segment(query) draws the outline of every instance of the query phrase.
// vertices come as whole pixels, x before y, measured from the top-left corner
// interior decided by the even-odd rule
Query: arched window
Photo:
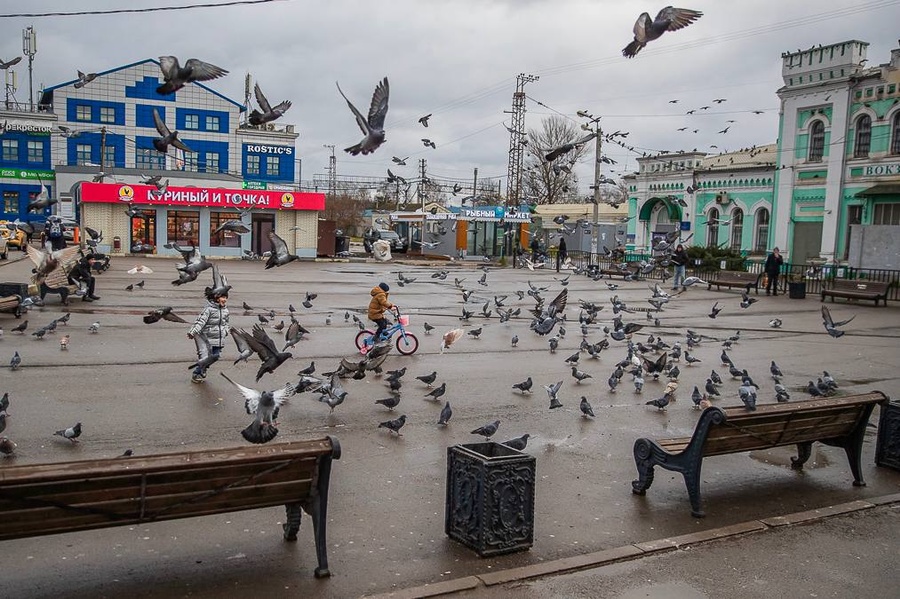
[[[892,133],[891,154],[895,155],[900,154],[900,110],[894,115],[892,129]]]
[[[867,115],[861,115],[856,122],[856,130],[854,152],[854,158],[863,158],[868,157],[871,145],[871,118]]]
[[[733,210],[731,217],[731,232],[730,245],[731,249],[738,251],[741,249],[742,234],[743,226],[743,211],[737,208]]]
[[[754,248],[754,253],[764,253],[767,249],[770,215],[768,208],[760,208],[756,213],[755,223],[756,225],[756,232]]]
[[[809,144],[808,161],[813,162],[818,162],[822,160],[824,153],[825,131],[824,123],[820,120],[816,120],[810,125],[809,132]]]
[[[707,247],[717,247],[718,243],[719,211],[717,208],[711,208],[707,214]]]

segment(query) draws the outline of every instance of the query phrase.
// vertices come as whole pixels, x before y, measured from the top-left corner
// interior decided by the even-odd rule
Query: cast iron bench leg
[[[652,485],[654,477],[654,465],[653,446],[645,439],[639,439],[635,442],[634,449],[634,454],[636,466],[639,475],[638,479],[632,481],[632,493],[640,495],[645,495],[647,490]]]
[[[792,469],[801,470],[810,457],[811,453],[812,442],[806,442],[797,444],[798,454],[797,458],[791,456],[791,465]]]
[[[300,528],[302,516],[301,504],[297,502],[285,504],[286,520],[283,525],[284,536],[284,540],[293,542],[297,540],[297,534]]]
[[[705,517],[705,513],[702,508],[700,489],[700,472],[702,461],[698,459],[695,466],[690,466],[683,471],[683,475],[687,489],[691,505],[691,515],[696,518],[701,518]]]

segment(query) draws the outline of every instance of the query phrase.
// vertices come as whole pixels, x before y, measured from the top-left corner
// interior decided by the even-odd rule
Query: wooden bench
[[[708,279],[708,290],[711,290],[712,286],[716,286],[718,291],[722,286],[729,287],[740,287],[748,289],[753,288],[758,295],[759,289],[759,285],[764,273],[752,273],[745,271],[737,271],[723,270],[715,273],[715,278]]]
[[[60,267],[55,269],[40,282],[39,287],[39,296],[42,301],[48,293],[59,294],[63,305],[68,305],[68,300],[69,296],[74,294],[79,288],[77,285],[70,283],[68,277],[71,268],[66,268]]]
[[[340,444],[331,436],[321,439],[155,455],[3,467],[0,473],[0,540],[11,539],[232,512],[281,505],[286,508],[283,539],[295,542],[300,525],[301,508],[311,516],[318,564],[314,571],[316,578],[330,576],[326,551],[327,501],[332,460],[340,458]]]
[[[9,312],[14,314],[16,318],[21,318],[21,309],[22,297],[18,295],[12,295],[0,297],[0,312]]]
[[[624,270],[617,268],[601,268],[599,272],[601,276],[613,277],[614,276],[620,276],[624,278],[630,276],[635,277],[640,270],[630,267]]]
[[[833,279],[829,284],[826,280],[826,285],[821,292],[821,301],[824,302],[826,297],[830,296],[833,303],[835,297],[840,297],[850,299],[874,300],[876,307],[881,299],[885,305],[887,301],[887,294],[890,283],[861,280]]]
[[[635,442],[633,451],[639,478],[631,483],[633,494],[644,495],[653,482],[655,465],[683,474],[691,505],[691,512],[694,517],[703,517],[700,492],[700,476],[703,457],[743,452],[797,444],[799,457],[792,459],[792,467],[799,470],[810,457],[812,442],[819,441],[828,445],[842,447],[846,451],[855,486],[864,486],[860,464],[862,442],[870,414],[876,404],[886,404],[888,399],[882,392],[874,391],[866,394],[836,398],[816,399],[788,403],[759,405],[756,411],[748,411],[743,406],[723,408],[711,407],[704,410],[691,437],[656,440],[641,438]]]

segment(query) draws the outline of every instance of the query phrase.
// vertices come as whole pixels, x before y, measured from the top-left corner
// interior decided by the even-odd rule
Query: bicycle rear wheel
[[[356,335],[355,342],[357,349],[362,349],[366,343],[366,340],[374,336],[374,331],[368,330],[362,330]]]
[[[404,335],[399,335],[396,340],[397,351],[403,355],[411,355],[417,351],[419,343],[417,337],[411,333],[408,332]]]

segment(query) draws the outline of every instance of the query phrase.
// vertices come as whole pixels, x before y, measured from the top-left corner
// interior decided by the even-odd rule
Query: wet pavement
[[[390,356],[387,368],[407,367],[400,406],[392,413],[373,402],[390,394],[382,378],[347,381],[348,399],[332,413],[309,394],[296,395],[281,413],[279,441],[336,435],[344,454],[333,470],[328,525],[330,580],[313,579],[314,550],[308,518],[295,545],[281,542],[282,509],[274,509],[4,542],[4,585],[14,597],[183,597],[294,596],[349,597],[379,593],[562,558],[789,513],[899,492],[900,472],[874,467],[874,428],[864,444],[863,471],[868,487],[854,488],[843,450],[816,445],[804,472],[789,469],[790,448],[706,459],[701,485],[707,518],[693,519],[679,474],[659,470],[646,498],[632,495],[629,486],[636,472],[631,451],[635,438],[690,435],[698,418],[689,398],[693,384],[702,385],[712,368],[727,376],[718,358],[722,343],[707,340],[693,352],[703,363],[681,369],[677,400],[663,413],[643,403],[661,395],[664,384],[648,379],[642,394],[636,394],[627,376],[614,394],[605,382],[626,349],[617,341],[595,361],[582,354],[578,367],[594,377],[578,385],[563,360],[577,350],[582,338],[576,322],[579,298],[601,304],[601,327],[612,319],[610,297],[616,293],[631,306],[648,307],[646,282],[620,282],[616,292],[583,277],[570,277],[567,334],[552,355],[546,339],[527,330],[532,299],[518,300],[513,291],[527,289],[527,281],[551,288],[541,295],[550,300],[562,287],[555,272],[491,269],[483,287],[475,264],[445,263],[447,280],[431,279],[439,266],[307,261],[265,272],[262,262],[221,261],[221,268],[234,288],[229,303],[232,325],[250,329],[262,308],[278,311],[275,321],[288,320],[287,304],[292,302],[311,335],[296,346],[293,359],[260,382],[270,389],[280,387],[314,359],[319,372],[332,369],[341,357],[353,355],[354,323],[344,321],[345,310],[364,315],[371,287],[383,280],[391,283],[391,299],[408,312],[421,345],[414,357]],[[17,458],[0,462],[0,466],[118,456],[126,447],[143,454],[243,444],[239,432],[248,422],[240,397],[218,372],[252,387],[258,361],[231,367],[236,351],[231,343],[203,386],[189,383],[194,346],[184,335],[188,326],[165,322],[143,325],[139,315],[167,304],[189,321],[202,309],[205,280],[175,288],[172,259],[114,258],[111,270],[98,276],[99,303],[70,302],[70,326],[42,340],[9,332],[16,322],[11,315],[1,314],[0,365],[18,349],[23,361],[19,372],[2,371],[2,391],[9,391],[12,404],[6,434],[19,445]],[[806,398],[805,385],[827,368],[847,395],[878,389],[895,398],[900,391],[896,370],[900,320],[898,305],[829,303],[836,320],[856,316],[842,339],[830,339],[822,326],[819,301],[764,297],[747,310],[739,308],[740,293],[692,288],[665,306],[657,328],[639,311],[624,320],[650,325],[633,337],[644,342],[648,333],[683,342],[686,327],[721,341],[740,329],[742,337],[730,353],[738,368],[746,368],[760,386],[760,401],[774,401],[768,361],[777,360],[793,399]],[[531,433],[527,452],[537,458],[535,544],[530,551],[485,560],[444,536],[446,447],[478,440],[469,431],[495,419],[502,420],[496,441]],[[506,323],[476,315],[465,328],[485,327],[479,340],[466,336],[442,355],[437,334],[460,325],[462,298],[452,279],[475,292],[466,309],[477,311],[495,295],[508,295],[507,306],[523,308],[523,315]],[[435,426],[442,403],[425,400],[428,387],[413,378],[436,370],[455,414],[446,430]],[[28,314],[29,332],[65,312],[56,295]],[[85,424],[82,442],[74,446],[51,433],[79,420]],[[390,436],[378,423],[403,413],[410,418],[401,438]],[[0,281],[25,280],[29,265],[18,262],[0,266]],[[561,408],[551,411],[543,386],[562,380]],[[737,381],[726,377],[721,405],[737,405]],[[592,402],[597,419],[582,419],[577,405],[582,394]],[[532,376],[534,395],[515,394],[510,386]],[[151,275],[129,275],[124,271],[142,262],[155,270]],[[319,293],[311,309],[300,308],[305,291]],[[705,316],[715,300],[725,307],[715,321]],[[418,280],[401,288],[396,284],[398,271]],[[58,349],[61,332],[72,336],[67,353]],[[126,284],[147,280],[143,291],[126,292]],[[774,315],[785,320],[780,331],[767,327]],[[587,341],[598,342],[604,333],[593,326]],[[239,306],[245,301],[257,310],[247,316]],[[102,323],[98,335],[86,331],[94,321]],[[438,329],[429,336],[421,328],[426,321]],[[515,349],[509,342],[514,333],[522,340]]]

